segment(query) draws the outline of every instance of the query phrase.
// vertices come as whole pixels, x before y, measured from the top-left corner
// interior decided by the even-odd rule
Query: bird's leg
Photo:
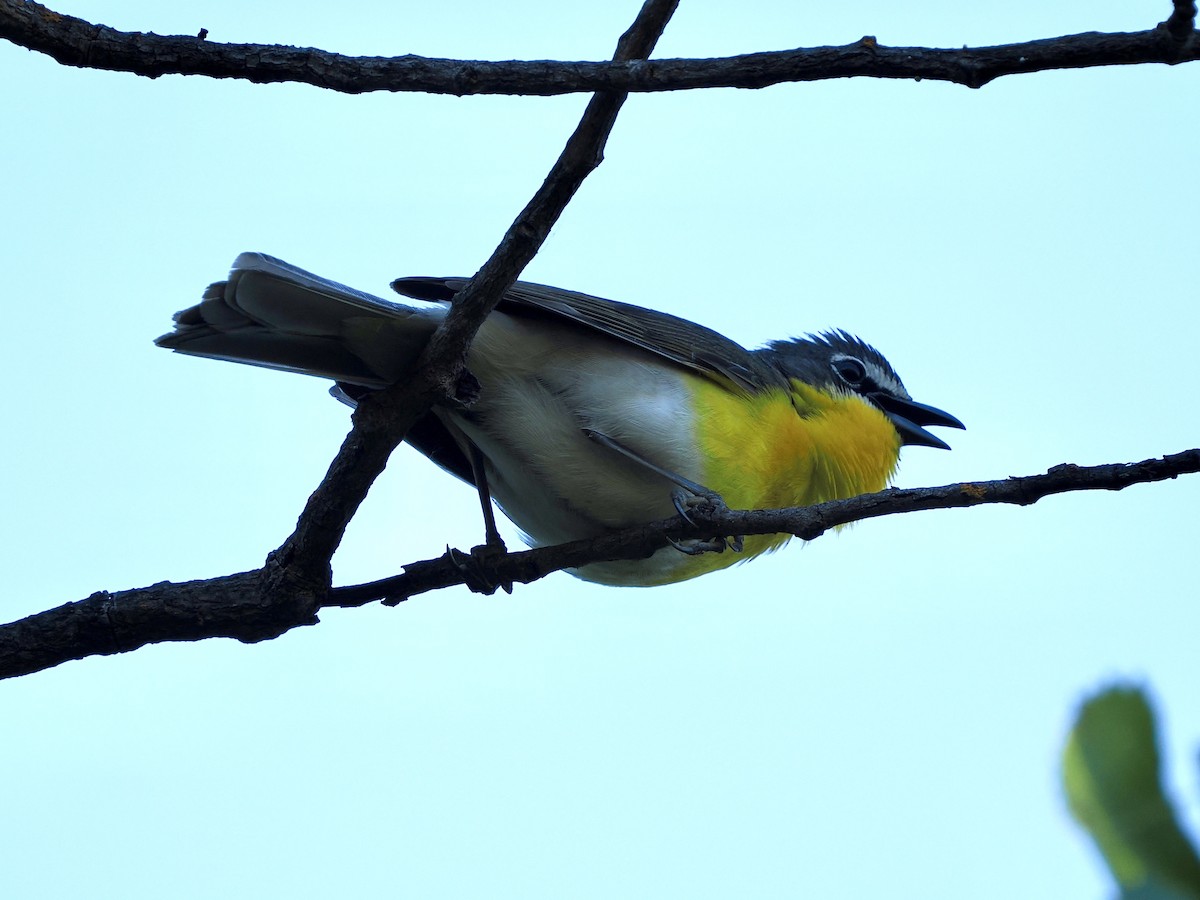
[[[590,439],[618,453],[674,483],[678,488],[671,493],[672,503],[680,516],[690,524],[696,524],[688,512],[704,506],[719,512],[728,508],[720,494],[657,464],[647,459],[608,435],[585,427],[582,432]],[[727,547],[735,552],[741,552],[744,544],[742,535],[729,538],[715,538],[705,541],[693,541],[686,544],[669,541],[678,551],[693,555],[708,552],[721,552]]]
[[[469,447],[469,458],[485,524],[485,542],[483,546],[491,548],[497,548],[502,552],[506,551],[506,546],[497,529],[491,495],[486,473],[483,454],[475,444],[471,443]]]
[[[507,553],[507,548],[498,531],[482,453],[474,444],[470,444],[468,454],[485,524],[485,544],[473,547],[468,556],[447,547],[447,556],[463,575],[466,585],[474,592],[490,595],[499,587],[512,594],[512,581],[496,581],[489,572],[489,562]]]

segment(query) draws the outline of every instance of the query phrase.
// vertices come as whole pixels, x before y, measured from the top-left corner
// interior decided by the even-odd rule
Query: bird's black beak
[[[939,426],[965,429],[965,425],[955,417],[935,407],[881,393],[868,394],[869,399],[882,409],[897,430],[901,438],[901,445],[911,445],[926,446],[949,450],[950,446],[935,435],[926,430],[923,426]]]

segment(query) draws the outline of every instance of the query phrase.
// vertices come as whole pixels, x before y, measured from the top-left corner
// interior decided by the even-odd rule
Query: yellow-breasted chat
[[[882,489],[892,479],[903,444],[949,448],[925,426],[964,427],[954,416],[912,400],[889,362],[871,346],[842,331],[778,341],[753,351],[701,325],[663,313],[556,288],[518,282],[483,323],[470,349],[467,366],[481,384],[477,402],[468,409],[436,407],[410,431],[405,440],[448,472],[489,492],[532,545],[553,545],[667,517],[697,501],[722,501],[731,508],[757,509],[808,505]],[[396,303],[332,282],[264,254],[239,254],[227,279],[209,286],[200,303],[175,315],[175,329],[155,344],[188,354],[264,366],[332,379],[334,395],[349,403],[404,378],[465,279],[401,278],[391,286],[402,295],[431,303],[420,308]],[[740,552],[698,553],[695,544],[664,548],[645,560],[596,562],[573,573],[603,584],[649,586],[685,580],[781,546],[790,535],[751,536],[735,543]]]

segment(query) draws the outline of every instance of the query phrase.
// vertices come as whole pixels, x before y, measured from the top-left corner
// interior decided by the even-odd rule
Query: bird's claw
[[[689,513],[692,511],[710,514],[727,511],[728,507],[718,493],[710,491],[698,492],[677,489],[671,492],[672,502],[679,516],[690,525],[698,524]],[[688,555],[697,555],[707,552],[722,552],[727,549],[739,554],[744,548],[744,539],[741,535],[729,537],[716,537],[708,539],[680,542],[668,539],[672,546],[677,550]]]
[[[686,555],[693,556],[701,555],[707,552],[714,552],[719,553],[724,551],[726,547],[726,541],[722,538],[715,538],[704,540],[698,540],[677,541],[667,536],[666,540],[673,548]]]
[[[468,554],[447,546],[446,557],[463,577],[463,583],[473,592],[491,596],[499,587],[509,594],[512,593],[513,584],[512,580],[501,580],[495,578],[492,570],[496,561],[508,552],[502,541],[498,543],[487,543],[473,547]]]
[[[720,512],[728,509],[722,497],[715,492],[707,491],[700,493],[677,488],[671,492],[672,503],[678,514],[689,524],[697,524],[690,514],[691,511],[704,512]]]

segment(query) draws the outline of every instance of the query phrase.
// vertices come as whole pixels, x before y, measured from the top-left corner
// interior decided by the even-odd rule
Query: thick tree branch
[[[1060,465],[1041,475],[913,489],[894,489],[805,508],[775,510],[711,512],[690,525],[677,517],[587,541],[502,555],[485,563],[494,579],[529,582],[555,571],[602,560],[641,558],[667,545],[667,539],[787,532],[810,540],[839,525],[886,515],[998,503],[1028,505],[1053,494],[1087,490],[1119,490],[1134,484],[1172,479],[1180,475],[1200,472],[1200,448],[1137,463],[1092,466]],[[125,652],[152,642],[227,637],[253,642],[278,633],[276,610],[264,604],[261,583],[265,570],[182,584],[164,583],[116,594],[101,593],[0,627],[0,679],[31,673],[74,659]],[[332,589],[320,605],[353,607],[386,597],[392,604],[422,592],[465,583],[461,554],[406,565],[404,574],[370,584]]]
[[[850,45],[755,53],[717,59],[615,60],[611,62],[487,61],[428,58],[411,55],[396,57],[352,57],[317,49],[255,44],[223,44],[196,37],[123,32],[53,11],[29,0],[0,0],[0,38],[48,55],[63,65],[128,72],[149,77],[178,74],[241,79],[259,83],[298,82],[341,92],[404,91],[458,95],[479,94],[546,95],[602,91],[649,92],[720,87],[759,88],[781,83],[859,77],[949,81],[976,89],[1001,76],[1057,69],[1153,63],[1175,64],[1200,59],[1200,44],[1194,30],[1195,5],[1176,0],[1169,19],[1152,30],[1128,33],[1088,33],[989,47],[950,49],[887,47],[868,37]]]
[[[282,614],[277,605],[264,603],[264,569],[222,577],[182,583],[164,582],[143,588],[111,593],[101,590],[83,600],[51,609],[0,627],[0,677],[12,677],[39,671],[73,659],[129,652],[147,644],[171,641],[194,641],[212,637],[230,637],[249,642],[278,636]],[[316,622],[310,612],[294,621],[291,627]]]

